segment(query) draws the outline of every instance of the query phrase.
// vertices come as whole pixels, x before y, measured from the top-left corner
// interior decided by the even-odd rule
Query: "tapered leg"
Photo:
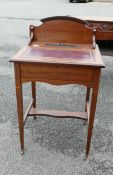
[[[24,152],[24,131],[23,116],[23,105],[22,90],[22,86],[20,85],[21,86],[16,86],[16,90],[17,104],[18,118],[19,127],[20,137],[21,151],[22,155]]]
[[[24,152],[24,131],[23,116],[23,99],[22,90],[22,86],[20,72],[20,65],[17,63],[14,64],[15,72],[15,79],[16,91],[17,105],[18,118],[19,128],[20,137],[21,151],[22,155]]]
[[[86,97],[85,106],[85,113],[87,110],[87,105],[86,107],[87,103],[88,101],[89,103],[90,93],[90,89],[92,88],[87,87]]]
[[[94,120],[96,108],[97,99],[99,86],[100,76],[100,71],[97,71],[96,75],[95,73],[95,78],[94,85],[93,89],[91,102],[90,115],[88,127],[87,140],[86,151],[86,155],[87,157],[89,153],[91,140],[93,127]]]
[[[32,90],[32,97],[34,100],[33,104],[33,108],[36,108],[36,83],[35,82],[31,82]],[[36,119],[36,116],[34,116],[34,119]]]

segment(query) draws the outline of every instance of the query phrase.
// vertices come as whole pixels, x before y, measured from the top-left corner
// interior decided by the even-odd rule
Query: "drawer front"
[[[52,84],[69,84],[71,83],[78,84],[76,83],[81,84],[93,83],[94,79],[94,75],[95,75],[96,68],[86,67],[82,67],[70,65],[71,66],[66,65],[62,65],[48,64],[36,64],[32,63],[28,64],[24,63],[26,64],[20,64],[21,80],[23,82],[35,81],[46,82]]]
[[[99,40],[113,40],[113,31],[108,31],[110,32],[106,31],[97,31],[96,35],[96,39]]]

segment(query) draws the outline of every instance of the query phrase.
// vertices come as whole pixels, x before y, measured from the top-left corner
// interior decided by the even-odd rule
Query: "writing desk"
[[[55,17],[42,20],[44,24],[38,27],[30,26],[30,34],[31,40],[29,46],[26,47],[20,50],[10,61],[14,63],[16,90],[17,103],[18,117],[20,136],[21,150],[23,154],[24,148],[24,125],[26,121],[28,116],[32,116],[43,115],[58,117],[62,118],[63,117],[76,118],[86,120],[88,120],[88,128],[86,150],[86,154],[88,157],[89,152],[93,126],[94,119],[99,86],[100,76],[101,70],[104,66],[98,47],[94,41],[93,31],[86,27],[86,22],[75,18],[67,17]],[[48,83],[56,85],[73,84],[78,84],[86,86],[87,88],[85,104],[85,110],[82,112],[76,112],[49,110],[41,110],[36,108],[36,82],[43,82]],[[23,113],[23,103],[22,84],[27,82],[31,82],[32,92],[32,98],[24,114]],[[90,95],[90,90],[92,87],[92,95]],[[59,41],[64,41],[64,43],[59,43]],[[78,44],[74,44],[76,40]],[[91,104],[90,101],[90,96],[91,98]],[[83,44],[79,43],[83,42]]]
[[[90,45],[80,45],[77,47],[73,47],[74,45],[68,47],[60,46],[56,46],[45,45],[41,46],[27,47],[19,51],[19,53],[13,58],[10,61],[14,62],[15,74],[16,87],[17,101],[18,110],[19,124],[20,134],[21,146],[22,152],[24,148],[24,124],[28,116],[35,115],[45,115],[59,117],[73,117],[80,118],[86,120],[88,119],[88,131],[86,151],[86,155],[88,155],[89,151],[90,144],[92,132],[94,117],[96,108],[96,104],[98,92],[100,77],[101,68],[104,67],[100,54],[97,47],[95,51]],[[35,86],[32,87],[32,99],[23,117],[23,103],[22,88],[22,84],[28,82],[36,82],[36,81],[40,82],[44,82],[57,85],[66,84],[79,84],[84,85],[93,89],[91,103],[91,107],[89,107],[89,91],[87,91],[86,97],[85,108],[85,112],[74,112],[42,110],[36,109],[36,95],[34,90]]]

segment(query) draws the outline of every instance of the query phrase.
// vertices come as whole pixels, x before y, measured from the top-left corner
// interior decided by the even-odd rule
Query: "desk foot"
[[[21,155],[25,154],[24,153],[24,149],[21,149]]]
[[[86,125],[87,124],[87,120],[83,120],[83,125]]]
[[[33,120],[36,120],[36,116],[32,117],[35,119]]]
[[[88,155],[85,155],[84,157],[84,161],[86,161],[88,159]]]

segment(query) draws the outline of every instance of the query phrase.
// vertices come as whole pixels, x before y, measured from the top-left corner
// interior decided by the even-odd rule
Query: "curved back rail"
[[[35,42],[54,43],[61,43],[66,44],[64,43],[71,44],[92,44],[93,48],[95,47],[95,32],[92,28],[88,27],[88,22],[80,19],[66,16],[59,16],[55,17],[51,17],[43,19],[41,19],[42,24],[40,26],[36,26],[30,25],[30,41],[29,45],[33,44]]]

